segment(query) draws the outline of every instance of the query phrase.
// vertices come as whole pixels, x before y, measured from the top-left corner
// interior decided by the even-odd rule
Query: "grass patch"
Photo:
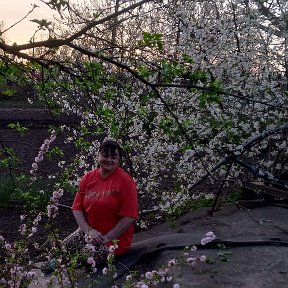
[[[180,206],[175,207],[171,207],[166,213],[165,217],[170,220],[173,220],[178,218],[189,212],[200,209],[201,208],[208,207],[212,207],[212,206],[214,202],[214,198],[210,198],[200,197],[202,198],[188,200],[185,202]]]
[[[5,207],[17,204],[23,205],[26,209],[30,210],[34,209],[39,210],[44,210],[49,202],[50,196],[47,189],[48,188],[46,183],[36,182],[31,182],[30,178],[23,174],[22,175],[14,176],[13,180],[9,175],[0,177],[0,207]]]
[[[212,209],[215,199],[214,197],[210,197],[208,198],[204,196],[197,199],[192,199],[188,200],[185,202],[180,206],[175,207],[175,206],[170,208],[166,213],[165,218],[166,216],[168,220],[173,220],[178,218],[189,212],[197,210],[201,208],[207,208],[211,207]],[[237,200],[242,199],[243,195],[241,190],[237,190],[231,192],[222,199],[222,201],[218,201],[217,205],[219,206],[217,207],[222,207],[230,205],[235,203]]]
[[[15,190],[15,185],[11,177],[0,176],[0,207],[6,206],[14,200]]]

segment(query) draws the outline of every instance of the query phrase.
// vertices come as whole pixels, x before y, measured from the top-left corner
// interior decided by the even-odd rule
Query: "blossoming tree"
[[[140,195],[154,200],[155,207],[165,210],[182,205],[192,194],[190,186],[228,153],[236,149],[240,150],[243,142],[267,129],[285,124],[287,120],[287,1],[190,1],[173,0],[160,1],[144,0],[139,1],[95,1],[89,6],[70,5],[65,1],[49,1],[45,3],[59,13],[59,21],[52,26],[51,22],[38,19],[32,21],[38,24],[38,29],[47,30],[49,38],[20,45],[7,45],[4,40],[0,43],[3,81],[9,78],[7,67],[8,62],[16,68],[13,75],[31,75],[32,68],[41,75],[35,84],[39,97],[48,105],[51,112],[77,115],[80,119],[79,127],[57,126],[54,131],[67,135],[66,142],[73,142],[79,150],[72,165],[61,164],[65,169],[65,182],[75,187],[83,171],[95,167],[99,142],[106,137],[112,137],[120,141],[124,148],[126,167],[137,180]],[[239,176],[239,167],[232,167],[230,176]],[[261,150],[262,146],[251,151],[250,159]],[[286,155],[285,138],[279,149]],[[63,186],[63,176],[56,185]],[[32,172],[39,166],[34,162]],[[224,168],[216,172],[225,173]]]

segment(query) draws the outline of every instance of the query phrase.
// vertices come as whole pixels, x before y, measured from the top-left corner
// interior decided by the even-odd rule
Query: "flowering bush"
[[[32,240],[37,231],[37,227],[42,219],[42,215],[38,214],[29,226],[24,222],[28,216],[22,215],[21,219],[22,222],[20,226],[19,233],[29,242],[20,242],[10,243],[0,236],[0,249],[1,257],[4,257],[5,263],[1,272],[1,287],[27,287],[33,282],[37,284],[39,280],[33,268],[36,261],[30,255],[30,248],[31,244],[35,249],[39,248],[39,244]],[[56,269],[52,276],[47,279],[46,287],[51,287],[48,285],[60,285],[60,287],[77,287],[77,277],[74,271],[77,267],[76,263],[79,256],[82,259],[84,255],[71,255],[62,247],[61,242],[55,234],[51,239],[53,240],[53,245],[50,250],[49,255],[47,259],[54,259]],[[139,278],[138,282],[134,273],[127,275],[123,285],[127,288],[130,287],[151,287],[163,282],[172,283],[173,278],[170,274],[173,266],[182,264],[176,259],[172,259],[168,261],[166,268],[158,270],[148,271]],[[103,268],[102,275],[111,279],[115,279],[118,276],[114,265],[114,251],[118,246],[116,241],[113,246],[109,247],[109,253],[107,257],[107,266]],[[59,199],[63,194],[63,190],[60,189],[53,192],[53,197],[51,197],[51,203],[48,207],[47,214],[49,218],[53,218],[57,216],[57,210],[54,209],[50,210],[52,205],[57,206]],[[202,255],[194,257],[191,257],[190,253],[185,252],[186,264],[195,267],[201,265],[201,262],[206,262],[206,256]],[[87,254],[86,264],[91,268],[88,273],[88,278],[91,283],[97,283],[98,279],[90,278],[89,274],[97,272],[97,264],[94,258]],[[201,241],[201,244],[204,245],[214,240],[215,236],[213,232],[208,232]],[[190,248],[191,253],[195,253],[197,249],[195,245]],[[88,250],[93,251],[93,244],[87,244]],[[173,287],[178,287],[176,282]],[[117,283],[112,287],[118,287]]]

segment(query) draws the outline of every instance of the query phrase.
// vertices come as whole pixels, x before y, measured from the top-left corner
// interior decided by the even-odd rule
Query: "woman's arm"
[[[73,214],[76,220],[78,225],[82,232],[87,233],[90,229],[90,227],[86,220],[86,219],[83,212],[79,210],[73,210]]]
[[[83,212],[79,210],[73,210],[73,214],[75,218],[80,229],[85,233],[89,241],[89,237],[91,242],[95,241],[97,243],[103,243],[104,239],[103,234],[96,230],[91,228],[88,223]]]
[[[103,235],[103,242],[104,244],[111,241],[115,239],[126,231],[130,226],[130,225],[134,223],[136,219],[131,217],[122,217],[114,227],[113,229],[109,231],[106,235]]]

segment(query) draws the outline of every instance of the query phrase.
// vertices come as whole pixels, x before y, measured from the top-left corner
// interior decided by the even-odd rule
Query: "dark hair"
[[[121,161],[122,155],[122,149],[118,142],[117,142],[113,140],[107,139],[109,140],[104,140],[101,144],[99,150],[99,152],[104,153],[106,155],[117,155],[115,151],[116,151],[117,148],[119,152],[119,157]]]

